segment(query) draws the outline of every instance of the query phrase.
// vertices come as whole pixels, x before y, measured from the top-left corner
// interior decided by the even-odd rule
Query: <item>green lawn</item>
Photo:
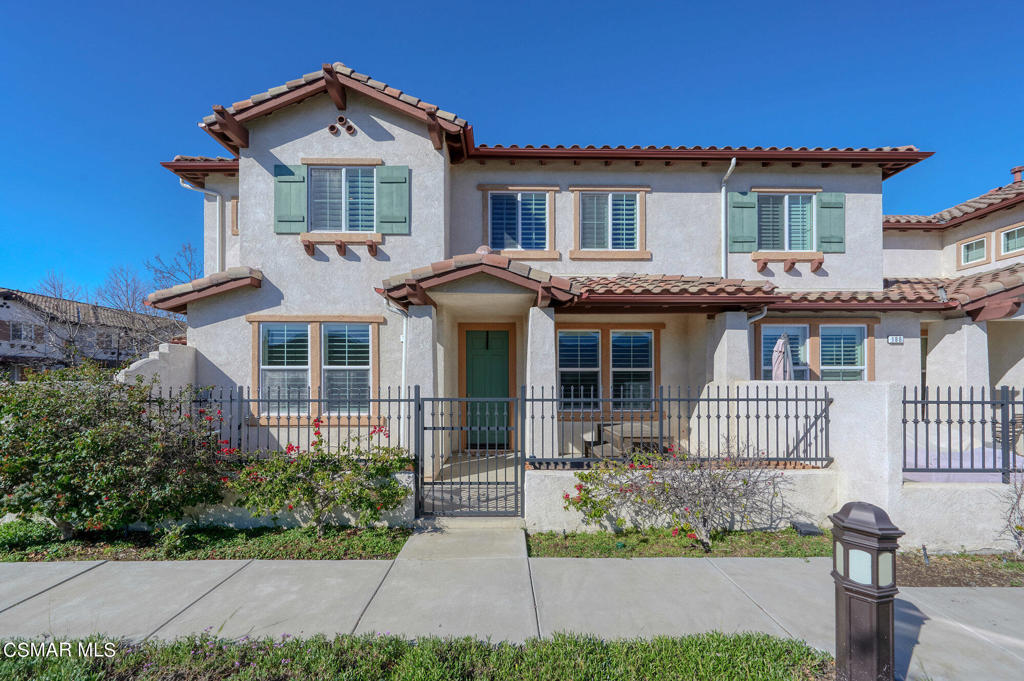
[[[759,634],[728,635],[712,633],[685,637],[624,641],[603,641],[592,637],[564,636],[530,641],[521,645],[488,643],[469,639],[425,638],[414,642],[395,637],[345,636],[334,638],[223,641],[207,636],[179,640],[172,643],[121,644],[111,658],[55,657],[0,658],[0,677],[8,681],[50,680],[87,681],[139,679],[197,681],[229,679],[386,681],[395,680],[581,681],[636,680],[754,681],[834,679],[832,656],[796,641]],[[78,641],[72,641],[72,650],[78,652]]]
[[[802,537],[792,528],[775,532],[723,532],[714,537],[710,553],[705,553],[699,543],[680,534],[674,537],[669,529],[652,529],[643,532],[631,529],[616,533],[605,531],[590,533],[573,533],[565,534],[553,532],[528,534],[528,550],[531,557],[637,558],[644,557],[829,557],[833,554],[829,535]]]
[[[0,525],[0,561],[111,560],[274,559],[393,559],[412,532],[406,528],[377,528],[363,529],[340,527],[328,529],[323,537],[317,537],[313,528],[259,528],[242,530],[223,527],[196,527],[186,529],[177,541],[161,540],[161,535],[147,532],[100,531],[83,533],[71,541],[61,541],[56,530],[47,524],[20,520]]]

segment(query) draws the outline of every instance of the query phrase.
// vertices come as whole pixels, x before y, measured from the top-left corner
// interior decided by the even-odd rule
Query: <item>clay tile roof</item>
[[[180,163],[197,163],[220,162],[228,162],[237,163],[237,159],[233,158],[218,156],[216,157],[202,156],[176,155],[171,162]]]
[[[776,286],[765,280],[723,279],[719,277],[689,277],[674,275],[646,274],[621,274],[610,276],[572,276],[573,289],[582,296],[608,294],[624,295],[635,294],[674,295],[727,295],[734,296],[771,294]]]
[[[435,111],[437,117],[460,127],[465,127],[467,122],[453,113],[439,109],[436,105],[430,104],[411,96],[392,86],[364,74],[358,73],[341,62],[335,62],[332,67],[344,79],[349,79],[363,84],[404,103],[416,106],[425,111]],[[238,115],[257,105],[282,96],[292,91],[323,79],[323,70],[317,70],[263,92],[252,95],[227,107],[228,112]],[[203,123],[209,125],[217,122],[214,114],[203,117]]]
[[[259,288],[264,277],[260,270],[247,267],[231,267],[224,271],[215,273],[186,283],[155,291],[147,297],[146,304],[161,309],[184,313],[188,302],[229,290],[249,286]]]
[[[178,320],[112,308],[95,304],[71,300],[6,288],[0,287],[0,299],[17,299],[22,303],[53,319],[79,321],[86,326],[99,326],[115,328],[138,328],[141,324],[153,329],[167,329],[177,332],[183,331],[183,323]]]
[[[934,229],[945,229],[979,216],[978,213],[987,214],[991,208],[1008,206],[1024,200],[1024,181],[1018,181],[991,190],[983,194],[931,215],[884,215],[883,224],[888,228],[897,229],[902,225],[928,226]]]
[[[420,283],[461,270],[485,266],[507,271],[521,278],[545,284],[568,294],[573,293],[572,282],[562,277],[554,276],[547,272],[494,253],[488,247],[482,247],[473,253],[456,255],[452,258],[437,262],[390,277],[383,282],[381,292],[389,291],[406,286],[410,282]]]

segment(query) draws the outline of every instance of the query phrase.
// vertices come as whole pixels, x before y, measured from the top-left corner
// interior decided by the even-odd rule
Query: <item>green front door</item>
[[[507,398],[509,394],[509,332],[505,330],[466,330],[465,335],[465,350],[466,398]],[[508,446],[509,406],[508,401],[495,401],[477,402],[470,401],[467,406],[467,445],[471,448],[481,447],[504,448]]]

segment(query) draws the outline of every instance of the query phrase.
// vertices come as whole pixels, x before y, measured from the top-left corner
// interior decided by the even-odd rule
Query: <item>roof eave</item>
[[[908,230],[918,229],[923,230],[945,230],[1004,209],[1010,208],[1020,203],[1024,203],[1024,192],[995,204],[965,214],[944,222],[916,223],[883,222],[883,229]]]

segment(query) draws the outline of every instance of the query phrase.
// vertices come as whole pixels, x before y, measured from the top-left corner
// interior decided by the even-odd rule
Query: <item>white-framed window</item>
[[[639,196],[637,192],[585,192],[580,194],[580,249],[585,250],[638,250]]]
[[[820,368],[822,380],[849,381],[861,381],[866,379],[866,347],[867,327],[863,325],[837,325],[823,324],[819,327],[820,343]]]
[[[772,375],[772,362],[774,349],[780,337],[786,334],[793,365],[793,375],[792,380],[810,380],[810,371],[808,351],[809,327],[805,325],[761,324],[761,374],[764,379],[770,379]]]
[[[792,194],[759,193],[757,197],[758,242],[757,249],[761,251],[811,251],[815,242],[815,195],[810,193]]]
[[[985,238],[981,237],[961,244],[960,249],[961,265],[967,265],[979,262],[986,259],[987,251]]]
[[[310,396],[310,382],[309,323],[261,322],[260,327],[260,350],[259,395],[262,405],[262,413],[272,415],[308,415]]]
[[[620,331],[612,330],[610,335],[611,353],[611,386],[612,408],[616,410],[650,410],[653,392],[654,375],[653,362],[654,331]]]
[[[490,248],[498,250],[508,249],[519,250],[546,250],[548,243],[548,192],[530,192],[492,191],[488,193],[489,236]]]
[[[601,394],[600,345],[600,330],[564,330],[558,332],[558,360],[559,386],[562,409],[575,410],[593,410],[598,408]]]
[[[323,323],[322,328],[322,387],[326,410],[333,414],[369,414],[371,391],[371,328],[369,323]]]
[[[308,172],[309,231],[347,232],[374,232],[376,228],[375,199],[375,167],[369,166],[310,166]]]
[[[1018,252],[1024,251],[1024,224],[1013,229],[1003,231],[1000,235],[1000,251],[1001,255],[1007,255]]]
[[[28,342],[32,343],[37,342],[37,335],[41,337],[41,326],[33,323],[12,321],[10,324],[10,335],[11,341]]]

